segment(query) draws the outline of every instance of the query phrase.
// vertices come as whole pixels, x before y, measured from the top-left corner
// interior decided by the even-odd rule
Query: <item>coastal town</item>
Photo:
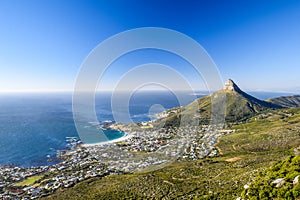
[[[116,142],[96,145],[82,145],[79,139],[72,139],[72,149],[60,152],[58,156],[63,160],[55,165],[25,168],[10,166],[0,166],[0,199],[34,199],[50,195],[59,189],[71,187],[80,182],[95,177],[103,177],[112,174],[118,174],[131,173],[138,171],[153,169],[162,167],[172,161],[192,160],[219,155],[215,146],[220,136],[233,132],[233,130],[215,130],[211,127],[206,125],[191,127],[176,127],[165,129],[166,128],[155,129],[145,123],[140,126],[139,131],[134,131],[127,133],[124,140]]]
[[[0,199],[34,199],[52,194],[56,190],[59,188],[65,188],[74,186],[77,183],[92,177],[100,177],[116,172],[109,171],[104,164],[100,163],[96,160],[84,149],[78,146],[77,145],[76,150],[69,152],[64,155],[64,159],[59,163],[54,165],[28,168],[14,167],[4,166],[0,167]]]

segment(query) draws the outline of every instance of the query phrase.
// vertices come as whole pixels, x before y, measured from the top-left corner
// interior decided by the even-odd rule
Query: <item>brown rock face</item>
[[[241,91],[239,87],[230,79],[228,79],[225,84],[223,90],[228,91],[232,91],[239,92]]]

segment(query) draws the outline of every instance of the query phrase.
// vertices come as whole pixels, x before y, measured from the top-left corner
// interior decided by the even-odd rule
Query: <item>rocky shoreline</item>
[[[226,134],[233,132],[232,130],[222,130],[214,131],[211,126],[175,128],[163,129],[143,128],[145,124],[138,127],[130,125],[112,124],[106,128],[129,132],[130,134],[122,138],[111,143],[101,143],[97,145],[83,145],[79,139],[73,138],[68,138],[70,145],[67,149],[60,151],[58,156],[62,161],[54,165],[37,167],[25,168],[5,166],[0,167],[0,199],[33,199],[53,194],[57,189],[71,187],[80,182],[93,177],[103,177],[112,174],[120,174],[129,173],[150,168],[160,167],[170,162],[170,158],[172,161],[189,160],[193,160],[217,155],[217,150],[214,146],[220,136]],[[190,141],[186,141],[185,137],[188,133]],[[30,183],[31,178],[34,181]]]

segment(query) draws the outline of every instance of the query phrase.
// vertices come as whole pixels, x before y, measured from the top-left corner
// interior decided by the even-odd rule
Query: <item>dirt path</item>
[[[234,157],[232,158],[227,159],[224,161],[231,162],[235,162],[242,159],[241,157]]]
[[[219,139],[218,137],[217,142],[215,145],[215,147],[218,151],[220,155],[223,155],[223,151],[222,150],[218,145],[220,141],[220,137]]]

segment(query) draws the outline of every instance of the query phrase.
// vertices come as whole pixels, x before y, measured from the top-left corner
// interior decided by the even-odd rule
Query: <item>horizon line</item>
[[[24,93],[22,94],[28,93],[26,94],[33,93],[74,93],[74,90],[19,90],[1,91],[0,89],[0,94],[9,94]],[[300,92],[294,91],[289,91],[277,90],[279,91],[273,90],[244,90],[242,91],[249,92],[266,92],[285,93],[296,94],[300,94]],[[106,92],[134,92],[130,90],[96,90],[95,92],[97,93]],[[147,89],[145,90],[137,90],[136,93],[137,91],[144,92],[173,92],[168,90],[151,89]],[[200,90],[193,90],[192,92],[196,92],[194,93],[201,92],[208,93],[218,91],[218,90],[211,91],[207,90],[202,90],[198,89]],[[191,92],[190,90],[182,90],[178,89],[173,91],[180,92]],[[90,92],[88,91],[80,91],[83,92]]]

